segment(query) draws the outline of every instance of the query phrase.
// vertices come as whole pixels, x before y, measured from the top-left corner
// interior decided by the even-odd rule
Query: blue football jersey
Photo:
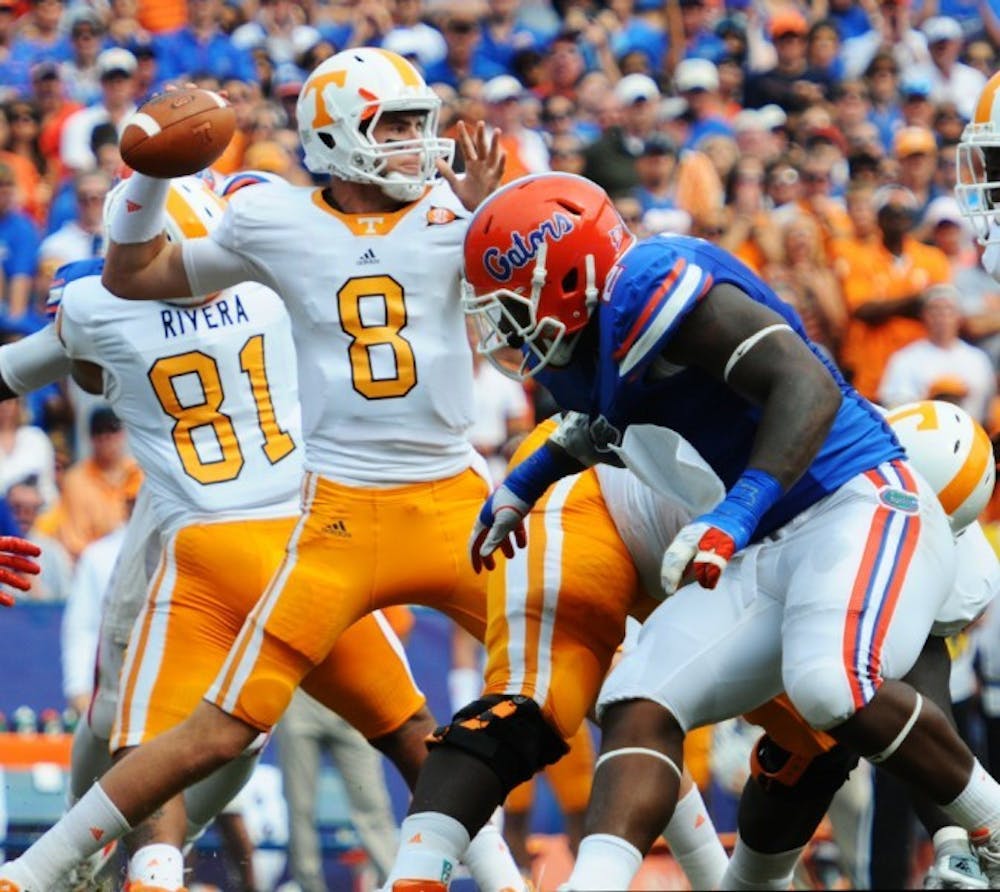
[[[842,391],[843,400],[827,438],[805,474],[762,519],[754,538],[765,536],[861,472],[905,455],[890,428],[871,404],[859,395],[807,337],[796,312],[742,263],[710,242],[686,236],[666,235],[643,240],[627,252],[609,274],[598,310],[597,350],[578,349],[568,368],[542,370],[538,377],[562,407],[586,413],[619,432],[632,423],[655,424],[673,429],[693,444],[729,489],[746,469],[762,410],[702,370],[671,365],[660,356],[684,319],[715,284],[730,283],[780,315],[828,369]],[[766,338],[756,349],[767,349]]]

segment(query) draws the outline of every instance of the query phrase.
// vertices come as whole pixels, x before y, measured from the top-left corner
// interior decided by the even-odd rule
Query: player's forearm
[[[129,300],[163,299],[164,295],[159,294],[158,283],[162,282],[168,255],[168,246],[162,233],[146,243],[122,244],[110,241],[105,265],[102,275],[102,284],[116,296]],[[171,297],[181,296],[172,293]]]

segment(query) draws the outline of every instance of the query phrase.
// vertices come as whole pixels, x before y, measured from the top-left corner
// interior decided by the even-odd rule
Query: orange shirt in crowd
[[[77,463],[66,472],[60,499],[63,520],[54,534],[75,559],[88,544],[108,534],[122,524],[127,518],[126,501],[137,491],[142,472],[133,458],[123,459],[121,467],[112,481],[99,469],[93,459],[89,458]]]
[[[915,318],[893,317],[882,323],[873,325],[862,322],[853,316],[859,307],[872,301],[890,301],[915,296],[931,285],[952,281],[948,257],[941,251],[907,236],[899,258],[891,254],[880,241],[863,243],[852,239],[837,240],[832,246],[835,270],[842,283],[844,300],[851,316],[841,346],[840,364],[850,376],[854,387],[867,399],[874,399],[889,357],[900,348],[927,335],[923,323]]]
[[[7,151],[0,151],[0,163],[7,165],[13,173],[21,209],[40,225],[45,221],[47,206],[39,189],[41,182],[41,176],[38,170],[32,162],[23,156]]]

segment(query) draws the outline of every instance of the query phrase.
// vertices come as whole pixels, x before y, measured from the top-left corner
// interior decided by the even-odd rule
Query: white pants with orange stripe
[[[885,678],[900,678],[911,668],[951,587],[955,574],[955,547],[946,518],[932,488],[904,462],[892,462],[860,475],[791,521],[771,536],[739,553],[728,565],[715,591],[690,584],[661,605],[645,623],[636,648],[627,653],[605,682],[599,700],[599,711],[620,700],[647,699],[665,705],[686,730],[750,711],[784,690],[811,727],[823,729],[839,725],[870,701]]]

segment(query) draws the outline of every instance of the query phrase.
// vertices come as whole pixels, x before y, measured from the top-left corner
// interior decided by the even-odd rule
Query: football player
[[[188,719],[115,765],[63,820],[59,833],[36,846],[38,869],[26,873],[24,860],[0,872],[19,887],[35,888],[95,847],[94,838],[120,835],[189,783],[236,756],[278,720],[296,686],[322,664],[347,627],[376,607],[417,602],[442,610],[479,637],[485,629],[485,584],[462,559],[467,530],[488,490],[486,470],[463,434],[471,419],[471,359],[459,297],[461,246],[471,209],[496,187],[504,165],[496,136],[489,142],[482,127],[461,135],[466,174],[459,179],[448,165],[452,144],[435,136],[440,101],[409,62],[385,50],[358,48],[334,55],[310,74],[301,91],[297,113],[307,166],[332,178],[325,189],[263,185],[235,193],[210,237],[167,243],[162,235],[167,182],[135,174],[127,180],[120,211],[112,219],[104,283],[116,294],[160,301],[211,292],[247,281],[260,281],[280,293],[291,317],[301,392],[305,470],[300,519],[289,537],[284,561],[246,623],[210,690]],[[465,830],[453,821],[437,829],[466,850]],[[280,392],[291,379],[276,368],[266,379],[269,390]],[[224,406],[208,404],[206,416],[224,426]],[[199,414],[178,422],[182,443]],[[511,861],[509,887],[524,887]],[[238,461],[232,448],[216,462]]]
[[[524,357],[512,374],[539,377],[562,407],[580,413],[516,468],[484,505],[471,542],[475,565],[492,564],[495,550],[523,539],[522,520],[531,505],[558,479],[610,453],[631,425],[650,424],[676,431],[689,440],[727,486],[726,498],[680,530],[663,555],[660,575],[671,600],[657,609],[697,632],[682,639],[654,633],[665,624],[646,624],[637,647],[612,671],[602,693],[602,744],[584,839],[570,885],[578,889],[626,888],[649,846],[674,811],[685,730],[749,710],[784,691],[806,721],[899,777],[920,783],[956,824],[970,831],[983,857],[1000,856],[1000,786],[987,775],[941,713],[900,679],[914,663],[955,577],[955,550],[946,516],[932,488],[912,470],[890,428],[808,341],[793,310],[747,268],[711,243],[683,236],[659,236],[636,243],[603,190],[580,178],[551,174],[521,179],[494,194],[477,210],[466,239],[466,308],[482,324],[481,350],[491,357],[514,345]],[[425,763],[414,799],[432,816],[439,774],[438,747]]]

